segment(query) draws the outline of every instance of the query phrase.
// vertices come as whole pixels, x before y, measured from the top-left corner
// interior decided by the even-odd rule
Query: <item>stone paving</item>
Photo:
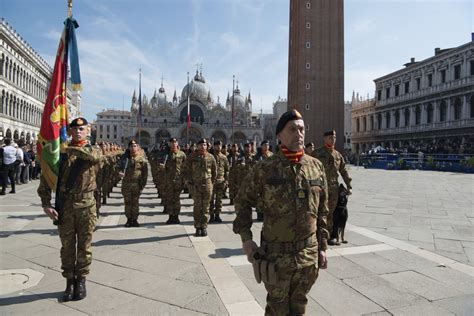
[[[58,301],[66,284],[60,274],[59,241],[56,229],[42,211],[36,193],[38,181],[17,187],[17,194],[0,196],[0,315],[81,315],[196,315],[200,314],[223,315],[262,315],[265,304],[265,288],[253,280],[253,271],[242,252],[239,236],[232,233],[233,207],[225,205],[222,224],[211,224],[207,238],[193,238],[192,203],[183,193],[181,225],[163,225],[167,218],[150,182],[141,198],[140,228],[124,228],[123,201],[116,187],[103,211],[94,237],[92,273],[88,278],[88,296],[84,301],[62,303]],[[322,271],[310,294],[307,315],[474,315],[474,218],[474,175],[421,171],[396,171],[374,170],[352,167],[350,172],[354,179],[354,193],[349,202],[349,223],[345,234],[350,243],[329,249],[329,269]],[[256,237],[262,224],[256,222],[253,228]]]

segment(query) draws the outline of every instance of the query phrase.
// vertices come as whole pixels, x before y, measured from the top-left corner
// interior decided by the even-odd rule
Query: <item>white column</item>
[[[461,119],[468,119],[469,117],[468,100],[468,95],[465,95],[462,99],[463,102],[462,107]]]
[[[440,102],[438,101],[433,101],[433,106],[434,114],[433,121],[434,123],[438,123],[440,120]]]
[[[395,115],[396,111],[395,110],[391,110],[393,111],[390,111],[391,115],[390,120],[390,126],[391,128],[395,128]]]
[[[410,108],[410,126],[414,126],[415,124],[415,108],[416,107],[412,106]]]
[[[427,124],[427,104],[422,104],[421,107],[421,125]]]
[[[400,108],[399,110],[400,112],[400,116],[399,127],[405,127],[405,112],[404,108]]]
[[[446,121],[451,121],[453,118],[453,108],[452,103],[450,98],[448,98],[447,101],[447,106]]]

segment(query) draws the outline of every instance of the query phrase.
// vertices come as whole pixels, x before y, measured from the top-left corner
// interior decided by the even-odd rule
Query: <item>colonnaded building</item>
[[[352,103],[352,150],[359,153],[364,152],[378,145],[389,148],[400,148],[415,142],[423,141],[431,143],[442,142],[474,143],[474,42],[472,41],[458,47],[445,49],[435,48],[434,56],[418,62],[413,58],[401,69],[374,80],[376,88],[375,98],[364,100],[353,98]]]
[[[106,141],[126,144],[132,138],[139,139],[143,148],[151,148],[175,136],[181,144],[188,143],[195,143],[202,137],[212,140],[220,140],[227,144],[232,142],[241,143],[256,141],[258,145],[264,138],[263,119],[262,113],[252,113],[252,101],[250,92],[244,96],[237,85],[232,94],[228,94],[225,104],[215,100],[201,70],[197,71],[193,79],[183,87],[180,97],[175,90],[172,97],[168,96],[162,84],[158,91],[149,99],[144,95],[142,99],[142,121],[139,135],[138,117],[139,103],[139,98],[134,91],[131,103],[131,111],[106,110],[97,114],[97,119],[94,125],[96,132],[96,141]],[[188,94],[190,101],[190,125],[187,129],[187,114]],[[234,107],[234,124],[232,124],[232,107]]]
[[[2,18],[0,22],[0,140],[6,137],[10,138],[17,142],[22,142],[27,144],[34,143],[37,139],[41,123],[41,119],[53,70],[43,58]],[[80,93],[67,90],[67,102],[70,117],[79,117],[80,109]]]

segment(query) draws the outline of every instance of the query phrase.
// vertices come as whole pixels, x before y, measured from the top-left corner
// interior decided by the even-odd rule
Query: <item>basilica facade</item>
[[[263,140],[263,131],[261,115],[252,114],[252,101],[250,93],[244,96],[237,85],[232,94],[228,94],[225,104],[213,98],[211,90],[201,71],[197,71],[193,79],[183,87],[180,97],[175,90],[172,97],[168,96],[162,84],[158,91],[149,99],[144,95],[141,101],[141,125],[139,117],[139,98],[134,91],[132,99],[130,120],[125,122],[123,135],[129,135],[123,138],[125,144],[132,138],[139,140],[143,148],[151,148],[175,136],[182,143],[195,143],[201,138],[206,138],[210,141],[220,140],[225,144],[233,142],[237,144],[256,141],[258,143]],[[190,123],[187,122],[188,110],[188,96],[190,107]],[[100,118],[95,124],[101,125]]]

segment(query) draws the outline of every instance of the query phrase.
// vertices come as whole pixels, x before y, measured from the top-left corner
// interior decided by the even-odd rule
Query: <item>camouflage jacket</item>
[[[130,156],[126,165],[127,165],[123,179],[123,185],[126,186],[132,184],[140,185],[139,186],[141,190],[145,187],[148,175],[148,167],[147,160],[144,154],[139,153],[136,157]]]
[[[217,164],[212,154],[207,153],[203,156],[195,152],[188,157],[185,163],[184,178],[188,181],[192,183],[200,183],[205,182],[208,178],[214,183],[216,179],[217,173]]]
[[[175,154],[171,152],[167,154],[166,163],[163,160],[163,163],[165,163],[164,175],[163,175],[167,180],[174,181],[181,181],[181,175],[182,169],[187,158],[185,153],[182,151],[178,150]]]
[[[265,154],[259,154],[257,158],[256,157],[256,161],[257,163],[263,160],[266,160],[272,156],[273,156],[273,153],[272,152],[268,150]]]
[[[66,154],[63,156],[62,171],[59,177],[59,190],[63,198],[73,202],[73,207],[82,208],[92,206],[95,202],[93,194],[86,194],[93,192],[96,188],[96,178],[102,158],[100,150],[89,145],[81,147],[69,146],[66,150]],[[42,172],[39,185],[37,192],[40,198],[43,207],[51,207],[51,201],[52,191],[47,184]],[[81,163],[76,179],[70,179],[70,174],[76,162]],[[67,181],[74,181],[73,185],[68,186]]]
[[[327,248],[327,218],[328,211],[326,178],[323,166],[320,161],[308,155],[304,155],[298,164],[291,163],[280,151],[279,152],[268,159],[256,164],[244,180],[245,186],[241,187],[235,200],[236,219],[233,224],[234,232],[240,234],[243,242],[252,239],[252,206],[256,204],[260,197],[262,201],[262,209],[265,215],[262,233],[262,238],[267,242],[291,242],[303,240],[316,232],[319,242],[319,249],[323,250]]]
[[[327,178],[328,182],[328,187],[335,187],[339,186],[338,179],[338,172],[340,173],[348,189],[351,189],[351,180],[352,180],[347,171],[344,159],[342,155],[338,151],[334,149],[330,150],[324,146],[322,146],[313,151],[312,156],[318,159],[323,163]]]
[[[228,181],[229,169],[229,163],[226,156],[219,152],[217,155],[214,155],[217,165],[217,170],[216,183],[220,183]]]

